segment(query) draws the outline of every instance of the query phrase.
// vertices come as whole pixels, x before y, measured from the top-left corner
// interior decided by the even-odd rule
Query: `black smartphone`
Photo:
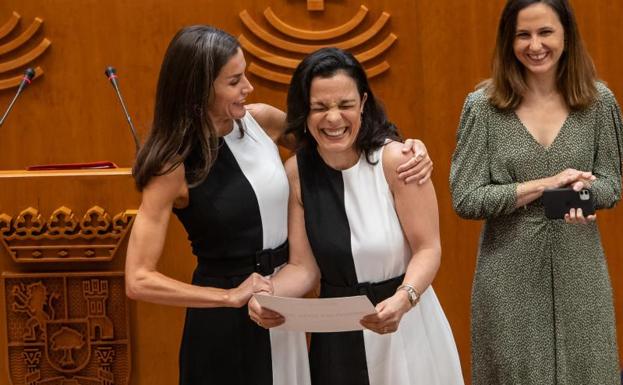
[[[567,215],[572,207],[576,209],[581,208],[584,216],[595,214],[595,206],[592,192],[587,189],[576,191],[571,188],[559,188],[557,189],[548,189],[543,192],[542,200],[544,207],[546,217],[550,219],[563,219],[566,213]]]

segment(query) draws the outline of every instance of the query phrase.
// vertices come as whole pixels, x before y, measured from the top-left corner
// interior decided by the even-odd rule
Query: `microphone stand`
[[[27,85],[31,83],[31,79],[33,78],[35,73],[32,68],[28,68],[25,72],[24,76],[21,82],[15,95],[9,105],[7,109],[0,120],[0,127],[2,126],[6,118],[12,109],[17,99],[23,90]]]
[[[124,112],[126,119],[130,127],[131,132],[135,145],[135,149],[138,154],[140,146],[138,136],[131,120],[131,118],[126,107],[121,93],[118,85],[117,80],[116,69],[112,67],[106,67],[105,74],[110,81],[114,89],[120,103]]]

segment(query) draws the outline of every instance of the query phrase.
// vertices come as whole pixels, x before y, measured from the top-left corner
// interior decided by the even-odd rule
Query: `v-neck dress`
[[[412,254],[395,209],[393,197],[384,175],[382,161],[382,148],[372,154],[373,164],[368,163],[363,155],[351,169],[339,171],[326,165],[315,148],[304,148],[297,152],[297,159],[306,230],[310,244],[321,273],[320,297],[336,297],[366,294],[375,305],[394,294],[402,280]],[[310,368],[313,385],[463,385],[459,357],[449,324],[431,286],[422,295],[419,303],[404,315],[396,332],[382,336],[369,330],[335,333],[312,333],[310,348]]]
[[[242,136],[237,128],[220,140],[218,156],[205,181],[197,186],[189,189],[189,204],[186,208],[174,210],[186,230],[198,263],[192,278],[192,285],[217,287],[227,289],[236,287],[249,276],[248,265],[253,272],[254,262],[250,261],[259,253],[277,249],[287,241],[287,204],[289,191],[287,178],[276,145],[248,112],[241,121],[244,131]],[[186,317],[179,358],[180,385],[306,385],[310,383],[306,340],[304,333],[263,329],[249,319],[247,305],[240,308],[187,308]]]
[[[615,98],[605,85],[597,83],[599,98],[588,108],[571,112],[552,144],[546,148],[538,143],[514,113],[498,110],[490,104],[483,89],[472,93],[466,99],[457,135],[457,145],[452,160],[450,179],[454,209],[464,218],[485,220],[481,235],[472,292],[472,385],[507,384],[545,384],[612,385],[620,383],[612,291],[597,224],[567,224],[562,220],[547,220],[540,199],[523,207],[515,208],[517,184],[523,182],[552,176],[568,168],[590,171],[597,177],[591,188],[598,209],[611,208],[621,197],[621,114]]]

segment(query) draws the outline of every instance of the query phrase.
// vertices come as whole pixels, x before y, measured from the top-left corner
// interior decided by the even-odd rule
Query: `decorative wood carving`
[[[291,37],[306,40],[325,40],[334,39],[346,34],[354,29],[361,24],[368,12],[368,8],[361,4],[360,8],[353,18],[341,25],[337,27],[325,30],[319,30],[317,31],[301,29],[290,25],[281,20],[272,10],[270,7],[266,8],[263,14],[272,27]]]
[[[43,22],[43,20],[39,18],[35,18],[29,27],[25,30],[17,37],[10,42],[0,46],[0,55],[4,54],[13,50],[17,48],[27,42],[39,29]]]
[[[0,73],[16,70],[21,67],[25,67],[44,53],[51,44],[50,40],[43,38],[38,44],[30,50],[17,57],[0,61]],[[32,22],[20,35],[5,43],[0,45],[0,55],[5,55],[24,45],[34,37],[41,28],[43,20],[37,16]],[[17,12],[13,12],[9,20],[0,27],[0,40],[15,30],[21,18]],[[22,75],[5,78],[0,78],[0,90],[16,87],[21,83]],[[43,73],[42,67],[35,67],[35,78],[41,76]]]
[[[355,16],[343,24],[334,28],[315,31],[296,28],[277,17],[270,7],[265,9],[264,15],[270,26],[292,39],[325,42],[318,44],[307,44],[283,39],[267,31],[255,22],[247,10],[240,11],[239,17],[248,30],[264,45],[278,50],[266,49],[261,47],[242,34],[238,37],[242,47],[250,54],[261,61],[285,70],[285,73],[266,67],[256,62],[251,62],[248,68],[249,72],[259,77],[281,84],[289,84],[292,70],[300,63],[300,55],[310,53],[325,46],[332,46],[347,50],[364,45],[377,35],[386,25],[390,17],[389,13],[383,12],[377,20],[365,31],[340,41],[334,40],[346,35],[358,28],[368,12],[368,8],[362,5]],[[362,64],[376,59],[387,51],[395,42],[399,38],[393,33],[389,33],[381,42],[354,55]],[[367,77],[374,77],[388,70],[390,66],[386,60],[375,65],[366,67]],[[281,54],[281,50],[292,53],[298,57],[286,57]]]
[[[84,273],[3,274],[6,323],[7,351],[9,374],[13,384],[35,385],[42,384],[77,384],[124,385],[129,383],[130,364],[130,345],[128,305],[125,293],[123,272],[93,272]]]
[[[239,38],[240,43],[246,50],[254,56],[268,63],[287,68],[294,69],[299,64],[300,60],[285,58],[269,52],[258,47],[252,43],[242,34]],[[397,40],[397,36],[392,33],[382,42],[378,45],[362,53],[354,55],[362,64],[380,55],[386,50]]]
[[[31,207],[21,211],[17,217],[13,219],[8,213],[0,214],[0,232],[2,243],[16,263],[40,263],[109,261],[113,259],[120,244],[126,237],[132,225],[137,210],[127,210],[116,215],[112,218],[104,209],[98,206],[93,206],[81,218],[77,218],[71,209],[63,206],[55,210],[46,222],[38,211]]]
[[[0,63],[0,73],[9,71],[26,65],[44,53],[51,43],[49,39],[43,39],[38,45],[28,52],[13,60],[7,61]]]
[[[278,48],[295,53],[302,53],[306,54],[329,45],[346,50],[356,47],[366,42],[376,35],[386,24],[390,17],[390,13],[384,12],[370,28],[364,32],[350,39],[340,42],[336,42],[328,44],[302,44],[290,42],[277,37],[271,34],[258,25],[251,17],[247,11],[243,10],[239,15],[242,21],[249,30],[256,36],[265,42]]]
[[[247,68],[249,72],[264,79],[268,79],[275,82],[286,85],[289,85],[291,81],[291,76],[267,69],[255,63],[251,63]],[[365,68],[366,75],[371,78],[380,74],[388,70],[390,67],[389,62],[384,61],[379,64],[369,68]]]
[[[307,9],[311,11],[320,11],[324,10],[324,0],[307,0]]]
[[[14,11],[8,21],[0,27],[0,39],[4,38],[7,35],[16,27],[21,17],[18,13]]]

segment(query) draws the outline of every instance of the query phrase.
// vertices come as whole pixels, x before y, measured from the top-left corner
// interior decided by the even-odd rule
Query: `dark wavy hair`
[[[567,0],[508,0],[502,12],[499,22],[496,45],[493,59],[492,78],[480,84],[485,87],[491,104],[502,110],[511,110],[517,108],[527,87],[524,76],[524,67],[515,56],[513,47],[517,25],[517,18],[520,11],[534,4],[542,3],[551,8],[557,15],[564,30],[565,40],[565,47],[557,68],[557,86],[569,107],[576,110],[588,107],[597,98],[596,79],[596,71],[592,60],[582,41],[572,8]]]
[[[139,151],[133,169],[133,174],[138,190],[142,191],[152,177],[169,173],[183,162],[185,166],[185,177],[190,188],[204,181],[218,153],[218,137],[207,110],[210,97],[213,93],[213,83],[224,65],[236,54],[240,46],[238,42],[232,35],[210,26],[197,25],[183,28],[174,36],[168,47],[161,66],[157,88],[154,115],[152,128],[146,141]]]
[[[306,56],[297,67],[292,77],[287,98],[287,126],[286,133],[293,133],[296,139],[297,147],[316,146],[316,141],[306,128],[307,119],[310,112],[310,89],[312,80],[317,77],[326,78],[332,77],[339,72],[345,73],[355,81],[360,98],[367,93],[367,99],[363,110],[361,126],[355,144],[357,151],[364,152],[368,162],[372,163],[371,158],[372,152],[382,146],[387,138],[397,140],[401,139],[396,126],[388,121],[385,111],[374,95],[370,88],[366,74],[363,68],[353,55],[343,50],[336,48],[322,48]]]

